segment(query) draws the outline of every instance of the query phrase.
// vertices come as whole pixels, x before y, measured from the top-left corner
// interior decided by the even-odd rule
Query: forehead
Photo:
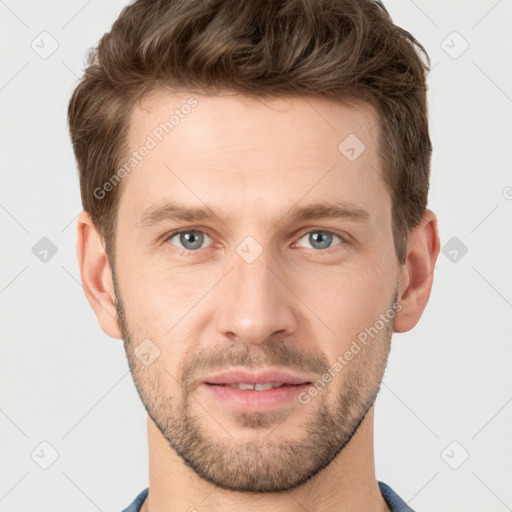
[[[352,134],[359,137],[369,150],[378,134],[378,114],[369,103],[355,100],[343,102],[330,100],[322,97],[292,96],[253,98],[234,93],[210,96],[179,92],[174,93],[161,91],[152,94],[134,107],[130,120],[129,147],[135,147],[149,135],[158,143],[166,143],[173,139],[178,145],[182,141],[194,145],[199,154],[229,150],[228,156],[237,151],[258,150],[262,145],[279,146],[284,157],[291,151],[299,151],[306,154],[320,148],[339,151],[338,144],[345,136]],[[252,147],[252,142],[257,142],[257,148]]]
[[[210,96],[181,92],[161,92],[144,99],[135,107],[131,115],[126,160],[132,158],[134,164],[124,179],[120,207],[139,213],[159,201],[179,198],[190,204],[249,212],[249,205],[257,205],[261,214],[266,205],[279,215],[279,204],[284,208],[299,201],[343,200],[359,206],[385,207],[386,197],[377,147],[379,130],[377,113],[369,103],[355,102],[348,104],[318,97],[291,96],[274,98],[251,98],[236,94],[226,94]]]

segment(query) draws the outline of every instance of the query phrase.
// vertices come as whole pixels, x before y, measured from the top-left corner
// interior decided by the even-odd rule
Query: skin
[[[399,265],[393,244],[390,195],[383,182],[377,144],[379,129],[377,112],[367,103],[344,104],[317,97],[248,98],[228,93],[216,96],[194,95],[199,104],[124,178],[118,212],[115,266],[109,264],[103,240],[86,211],[80,215],[77,227],[77,252],[84,290],[104,333],[123,340],[134,381],[147,413],[150,491],[142,509],[154,512],[196,510],[205,511],[387,511],[375,475],[373,443],[374,403],[385,369],[393,332],[406,332],[417,324],[430,296],[434,268],[440,247],[435,214],[428,209],[408,238],[407,263]],[[306,405],[294,399],[273,413],[241,413],[217,401],[197,386],[203,376],[238,367],[286,369],[320,378],[365,328],[371,326],[395,304],[400,310]],[[160,91],[133,109],[128,146],[132,151],[140,147],[154,128],[192,95]],[[190,207],[208,206],[219,216],[200,222],[164,219],[152,225],[140,225],[140,215],[166,200],[178,201]],[[341,218],[295,220],[286,215],[293,207],[342,201],[367,212],[367,219]],[[337,147],[352,132],[366,145],[363,154],[351,162]],[[151,364],[143,364],[134,351],[145,338],[161,352]],[[249,264],[236,248],[250,235],[262,252]],[[172,233],[185,227],[200,235],[190,241]],[[323,247],[321,233],[329,232]]]

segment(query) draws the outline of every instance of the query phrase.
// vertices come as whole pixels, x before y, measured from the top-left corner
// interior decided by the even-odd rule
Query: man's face
[[[162,93],[133,110],[128,145],[130,152],[157,142],[125,179],[118,210],[115,277],[119,321],[134,382],[151,419],[178,454],[199,476],[223,488],[251,492],[281,491],[302,484],[331,462],[348,442],[374,402],[385,369],[392,331],[390,312],[396,298],[399,268],[392,240],[391,199],[382,179],[377,144],[378,135],[377,114],[367,103],[351,107],[323,99],[294,97],[259,100],[227,95],[210,97],[194,95],[198,103],[167,132],[158,129],[191,95]],[[229,386],[206,384],[216,375],[232,370],[262,371],[284,370],[311,384],[279,390],[235,390]],[[167,202],[210,211],[210,218],[181,218],[171,215]],[[313,206],[345,208],[345,216],[297,217],[298,210]],[[314,386],[324,375],[324,385]]]

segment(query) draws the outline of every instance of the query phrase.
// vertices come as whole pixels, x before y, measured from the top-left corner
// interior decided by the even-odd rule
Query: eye
[[[176,232],[170,235],[166,240],[179,247],[188,251],[194,251],[200,249],[206,239],[210,237],[205,233],[198,231],[189,230],[185,231]],[[172,242],[173,238],[177,240],[177,243]],[[182,246],[176,244],[178,243]]]
[[[188,252],[193,252],[203,248],[203,244],[212,237],[202,231],[194,230],[182,230],[170,234],[165,241],[170,243],[175,246]],[[303,234],[300,240],[305,239],[310,248],[320,251],[327,250],[344,243],[344,241],[341,236],[332,231],[318,230],[312,230]],[[333,245],[333,239],[338,239],[339,243]],[[304,246],[298,242],[298,246]],[[307,244],[305,247],[308,248]]]
[[[334,245],[340,245],[344,242],[339,234],[329,231],[318,230],[314,230],[306,233],[301,237],[301,240],[305,238],[310,245],[311,243],[311,248],[315,249],[320,250],[330,249],[332,246],[333,238],[336,238],[340,240],[340,243]]]

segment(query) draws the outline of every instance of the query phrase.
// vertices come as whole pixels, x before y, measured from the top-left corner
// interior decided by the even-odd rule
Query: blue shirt
[[[382,482],[378,482],[379,488],[384,499],[392,512],[414,512],[388,485]],[[148,494],[149,488],[146,488],[137,496],[130,506],[121,512],[139,512],[141,506]]]

